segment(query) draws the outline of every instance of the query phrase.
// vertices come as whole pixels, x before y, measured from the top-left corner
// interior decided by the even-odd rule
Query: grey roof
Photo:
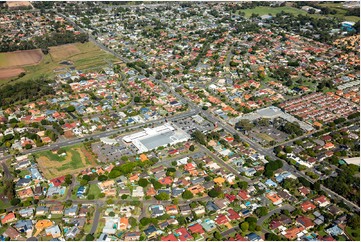
[[[215,211],[219,210],[219,208],[214,202],[210,201],[208,201],[206,205],[206,209],[210,211]]]
[[[199,178],[194,179],[190,182],[194,185],[195,185],[203,183],[205,180],[203,177],[199,177]]]
[[[181,212],[190,211],[191,209],[189,204],[184,204],[186,205],[180,205],[179,208]]]
[[[173,188],[172,191],[172,196],[178,196],[182,194],[185,190],[184,188]]]
[[[204,188],[206,189],[210,189],[214,187],[215,183],[212,181],[208,181],[210,182],[205,182],[203,185]]]
[[[32,179],[22,178],[21,179],[20,178],[16,184],[17,187],[20,187],[28,184],[32,181],[30,180]]]
[[[64,214],[67,215],[71,213],[77,213],[78,206],[76,205],[71,206],[73,207],[67,208],[65,209]]]
[[[43,211],[48,212],[49,208],[50,207],[42,206],[38,206],[36,210],[36,212],[38,212]]]

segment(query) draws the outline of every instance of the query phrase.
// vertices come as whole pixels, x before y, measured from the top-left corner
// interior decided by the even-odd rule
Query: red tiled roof
[[[166,236],[163,236],[161,239],[161,241],[177,241],[177,238],[173,235],[175,234],[170,234]]]
[[[180,228],[176,230],[175,231],[178,236],[178,238],[180,241],[193,240],[193,238],[188,232],[185,228]]]
[[[238,196],[244,200],[248,200],[249,199],[249,195],[248,195],[247,191],[243,190],[240,190],[238,194]]]
[[[62,177],[55,178],[51,180],[50,179],[50,183],[51,183],[56,187],[60,186],[63,182],[64,184],[65,178],[65,176],[60,176]]]
[[[167,176],[167,177],[160,179],[159,182],[163,185],[168,185],[172,184],[173,181],[171,177]]]
[[[215,220],[215,222],[219,225],[225,224],[225,223],[229,222],[228,218],[224,215],[222,213],[220,216],[219,214]]]
[[[188,229],[191,233],[195,233],[202,234],[204,233],[203,227],[199,224],[197,223],[193,225],[188,227]]]
[[[225,194],[225,197],[231,202],[233,202],[236,198],[236,196],[231,194]]]
[[[305,216],[303,216],[296,219],[296,221],[304,227],[306,228],[306,229],[314,226],[314,224],[311,219]]]
[[[313,203],[309,201],[305,201],[305,202],[301,204],[301,207],[304,212],[315,209],[316,207]]]
[[[232,209],[229,209],[228,211],[228,215],[229,219],[234,220],[239,219],[240,217],[240,216],[237,212]]]

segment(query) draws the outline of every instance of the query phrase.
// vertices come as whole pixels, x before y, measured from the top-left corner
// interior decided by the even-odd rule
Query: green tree
[[[140,178],[138,182],[138,185],[144,188],[145,187],[149,184],[148,180],[143,178]]]
[[[107,180],[109,178],[105,175],[101,175],[98,177],[98,181],[102,182]]]
[[[69,174],[65,176],[65,183],[68,185],[72,184],[72,176]]]
[[[138,224],[137,220],[133,217],[130,217],[129,220],[130,221],[128,221],[132,228],[135,228]]]
[[[213,234],[213,236],[215,239],[219,241],[222,240],[222,236],[219,231],[215,231]]]
[[[236,123],[235,128],[237,129],[249,131],[250,130],[254,127],[254,125],[250,120],[246,119],[244,119],[240,120],[240,121]]]
[[[221,187],[217,186],[215,186],[215,187],[211,189],[208,193],[209,196],[213,198],[220,196],[222,194],[222,190]]]
[[[188,191],[190,190],[185,190],[182,194],[182,198],[185,199],[192,199],[194,197],[192,192]]]
[[[195,149],[195,146],[193,145],[192,144],[189,148],[189,149],[192,153]]]
[[[249,223],[248,222],[244,222],[240,224],[242,225],[240,227],[243,232],[247,232],[249,228]]]
[[[74,112],[75,111],[75,107],[72,105],[71,105],[67,107],[67,111],[70,112]]]
[[[205,136],[201,131],[197,130],[192,133],[192,137],[199,143],[203,145],[206,145],[206,138]]]
[[[87,197],[88,200],[92,200],[95,199],[95,195],[93,194],[89,194]]]
[[[273,233],[266,233],[265,236],[266,241],[281,241],[281,237]]]
[[[93,241],[95,239],[93,235],[91,234],[87,234],[85,238],[86,241]]]
[[[262,217],[268,214],[268,209],[265,207],[259,207],[255,210],[255,214],[259,217]]]
[[[16,205],[20,204],[21,200],[18,198],[13,198],[10,202],[10,203],[12,206],[16,206]]]
[[[86,186],[88,183],[88,181],[83,179],[80,181],[80,185],[82,186]]]
[[[170,197],[169,194],[162,192],[160,193],[154,197],[158,200],[169,200]]]

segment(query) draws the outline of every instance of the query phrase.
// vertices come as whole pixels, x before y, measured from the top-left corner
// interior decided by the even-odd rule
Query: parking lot
[[[193,133],[195,130],[204,131],[210,131],[214,129],[214,125],[210,122],[204,119],[198,115],[181,119],[179,119],[172,122],[181,129],[185,131],[189,134]]]
[[[98,155],[98,160],[101,162],[112,162],[118,160],[123,156],[132,156],[136,154],[124,144],[120,143],[116,145],[111,145],[105,144],[101,142],[96,143],[92,144],[92,149],[94,153]]]

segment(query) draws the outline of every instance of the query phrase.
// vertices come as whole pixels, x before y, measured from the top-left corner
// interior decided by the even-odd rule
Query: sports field
[[[45,178],[50,179],[64,175],[69,174],[74,174],[78,173],[86,168],[91,167],[96,165],[96,161],[94,156],[82,145],[75,145],[77,146],[66,147],[63,149],[67,152],[65,156],[61,156],[51,151],[45,151],[36,153],[36,159],[40,169],[44,173]]]

